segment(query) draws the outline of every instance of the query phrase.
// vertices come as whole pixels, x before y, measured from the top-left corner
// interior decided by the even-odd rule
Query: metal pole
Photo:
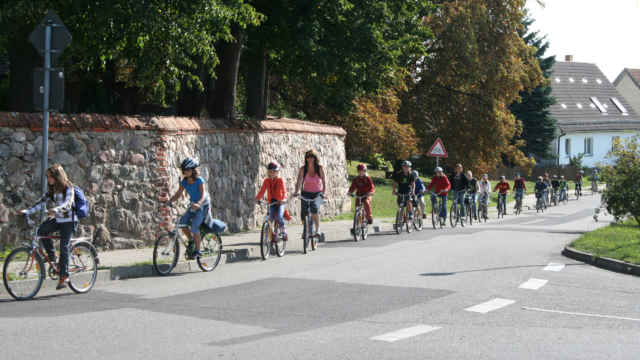
[[[51,42],[52,28],[50,24],[47,24],[45,28],[45,39],[44,62],[44,83],[43,106],[42,150],[41,178],[42,194],[44,196],[47,190],[47,178],[46,173],[48,158],[48,147],[49,125],[49,110],[50,88],[51,53]],[[43,216],[47,208],[43,207]]]
[[[439,157],[436,157],[436,167],[440,166],[439,165]]]

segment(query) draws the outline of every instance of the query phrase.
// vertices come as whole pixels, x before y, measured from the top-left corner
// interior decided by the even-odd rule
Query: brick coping
[[[178,134],[185,133],[245,132],[288,132],[346,136],[346,131],[341,127],[288,118],[280,118],[271,116],[257,124],[250,122],[244,122],[239,126],[223,119],[205,119],[185,117],[167,116],[139,115],[134,116],[120,115],[90,114],[61,114],[57,113],[51,115],[49,132],[73,132],[82,131],[107,132],[136,131],[149,131]],[[26,128],[39,132],[42,128],[42,113],[0,112],[0,128]]]

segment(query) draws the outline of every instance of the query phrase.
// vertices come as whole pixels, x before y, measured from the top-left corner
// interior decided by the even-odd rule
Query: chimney
[[[568,62],[573,62],[573,55],[565,55],[565,61]]]

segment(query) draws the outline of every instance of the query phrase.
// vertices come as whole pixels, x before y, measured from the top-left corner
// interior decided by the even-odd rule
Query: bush
[[[631,216],[635,218],[636,222],[640,224],[640,187],[637,182],[640,177],[640,137],[636,136],[626,141],[624,144],[619,140],[615,140],[612,151],[608,154],[608,158],[613,159],[613,165],[604,167],[602,175],[602,180],[607,183],[607,187],[603,194],[603,199],[606,204],[608,212],[617,218],[623,218],[627,216]]]
[[[381,170],[386,168],[387,170],[391,170],[392,168],[392,163],[384,158],[383,154],[377,153],[376,152],[371,160],[371,167],[374,169]]]

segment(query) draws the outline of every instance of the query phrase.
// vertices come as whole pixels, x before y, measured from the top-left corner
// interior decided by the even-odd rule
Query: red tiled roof
[[[50,131],[55,132],[75,131],[80,130],[111,132],[126,130],[163,131],[172,132],[206,132],[229,131],[255,131],[312,133],[345,136],[347,132],[340,127],[293,119],[270,117],[266,120],[260,122],[259,126],[250,122],[244,122],[239,126],[228,121],[217,119],[204,119],[184,117],[164,116],[135,116],[92,114],[52,114],[50,118]],[[29,128],[33,130],[40,130],[42,126],[42,113],[35,113],[0,112],[0,127],[11,128]]]
[[[640,85],[640,69],[627,69],[631,76],[635,79],[636,83],[639,83]]]

